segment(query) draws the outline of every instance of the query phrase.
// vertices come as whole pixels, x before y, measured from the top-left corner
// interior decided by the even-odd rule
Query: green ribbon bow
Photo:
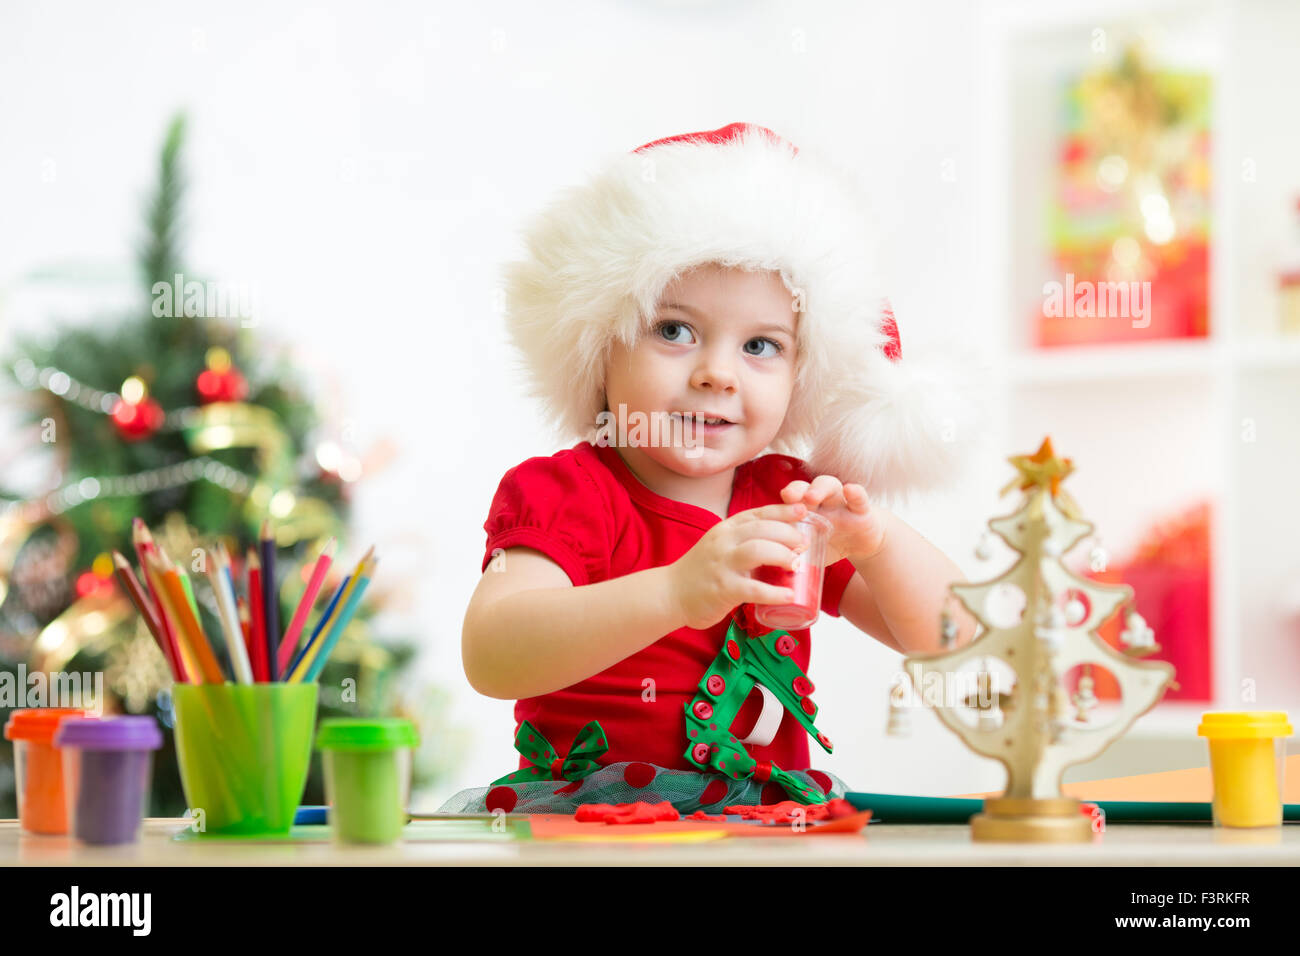
[[[576,782],[601,768],[597,758],[608,752],[608,739],[597,720],[589,721],[577,734],[567,756],[561,758],[542,734],[529,722],[524,720],[516,734],[515,749],[532,764],[493,781],[491,785],[547,780],[564,780]]]

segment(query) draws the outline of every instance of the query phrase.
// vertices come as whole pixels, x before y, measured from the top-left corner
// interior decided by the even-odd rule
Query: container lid
[[[4,728],[4,738],[11,740],[27,740],[46,744],[50,744],[60,722],[68,717],[87,717],[84,711],[71,708],[32,708],[13,711]]]
[[[418,737],[410,720],[393,718],[383,719],[357,718],[330,718],[321,721],[316,743],[317,749],[328,750],[376,751],[403,748],[413,748],[418,745]]]
[[[121,716],[95,720],[68,719],[61,724],[55,738],[56,745],[62,747],[74,747],[93,750],[153,750],[162,747],[162,735],[155,718],[147,716]]]
[[[1286,712],[1274,711],[1258,711],[1254,712],[1205,712],[1197,732],[1200,737],[1224,739],[1290,737],[1293,731]]]

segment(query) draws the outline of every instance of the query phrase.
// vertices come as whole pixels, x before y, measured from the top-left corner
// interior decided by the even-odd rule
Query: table
[[[965,825],[871,824],[861,834],[774,838],[735,838],[695,844],[606,844],[514,840],[508,833],[483,832],[480,839],[468,843],[465,821],[417,821],[408,825],[406,841],[389,847],[336,846],[323,835],[318,842],[249,842],[201,838],[188,833],[175,840],[190,822],[179,818],[147,818],[138,844],[121,847],[86,847],[66,838],[22,834],[16,820],[0,821],[0,866],[344,866],[687,865],[972,866],[1300,866],[1300,825],[1290,824],[1267,830],[1229,830],[1203,825],[1112,825],[1087,845],[974,844]]]

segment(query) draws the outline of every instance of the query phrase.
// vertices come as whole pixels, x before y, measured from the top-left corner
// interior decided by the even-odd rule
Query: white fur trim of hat
[[[770,447],[807,460],[811,471],[863,484],[873,495],[893,498],[945,484],[958,460],[949,412],[954,398],[940,376],[902,358],[897,328],[877,276],[867,203],[851,177],[761,126],[736,122],[720,129],[660,139],[612,159],[588,182],[568,189],[539,214],[524,232],[526,256],[506,269],[506,316],[510,337],[523,356],[533,392],[564,435],[590,438],[605,404],[604,371],[610,345],[619,337],[631,348],[654,315],[665,287],[685,272],[704,263],[780,273],[798,308],[796,381],[785,421]]]

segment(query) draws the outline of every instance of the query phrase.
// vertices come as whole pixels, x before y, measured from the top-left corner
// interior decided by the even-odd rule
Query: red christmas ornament
[[[146,396],[136,403],[119,398],[111,413],[111,418],[118,433],[125,441],[138,441],[152,436],[164,422],[165,414],[161,407],[154,399]]]
[[[234,367],[229,354],[224,348],[214,347],[208,350],[205,370],[199,374],[196,380],[196,388],[201,404],[242,401],[248,394],[247,382],[238,369]]]
[[[80,599],[104,590],[114,588],[113,578],[104,578],[93,570],[87,570],[77,576],[75,584],[75,592]]]

